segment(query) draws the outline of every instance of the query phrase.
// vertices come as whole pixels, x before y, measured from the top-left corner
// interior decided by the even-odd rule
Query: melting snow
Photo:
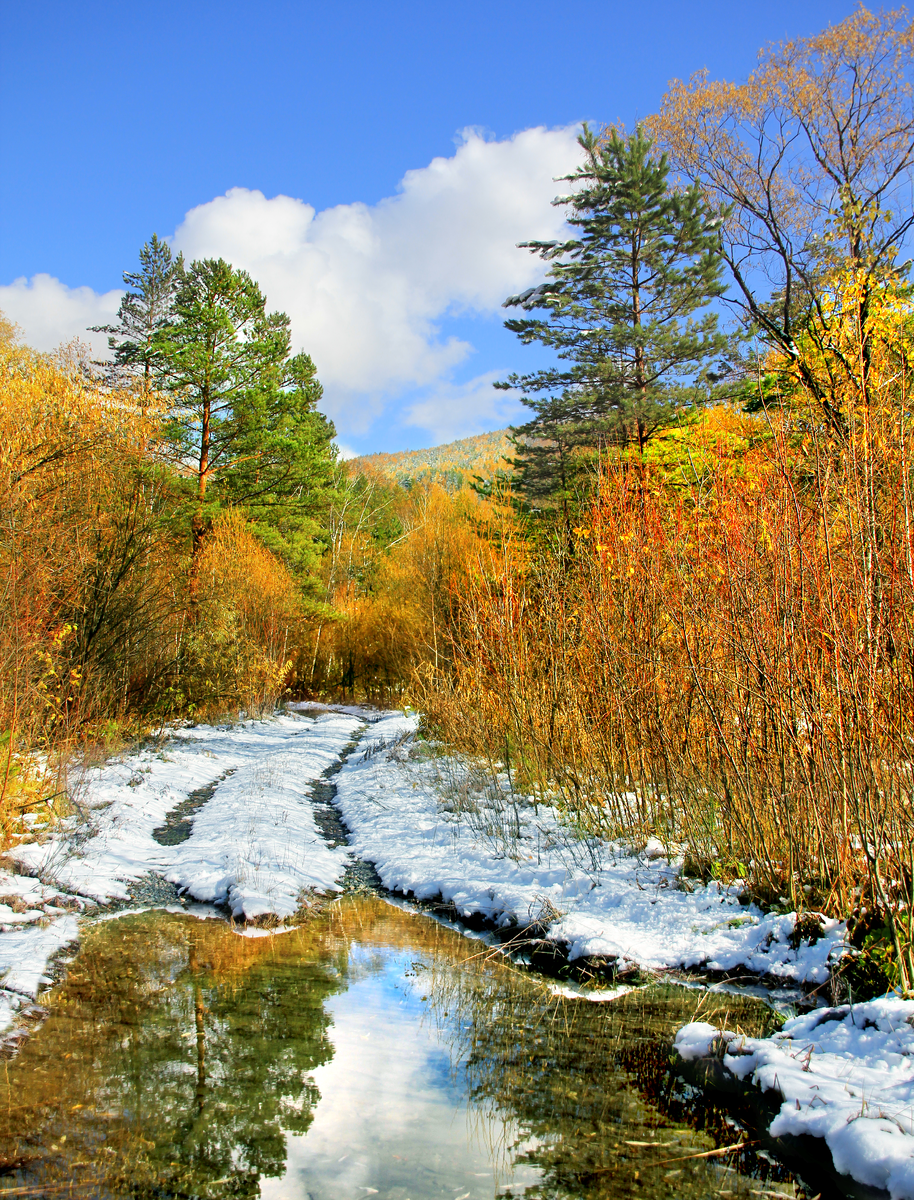
[[[78,837],[66,830],[58,837],[17,847],[10,855],[34,875],[100,901],[128,898],[129,885],[154,870],[186,889],[198,900],[227,903],[235,914],[250,918],[271,912],[284,918],[295,910],[302,890],[330,890],[346,868],[346,852],[327,848],[316,829],[308,796],[309,786],[333,763],[364,722],[354,715],[328,712],[316,719],[286,715],[263,721],[249,720],[227,728],[200,726],[176,731],[162,749],[150,748],[85,772],[81,801],[95,830],[92,836]],[[161,846],[153,836],[171,810],[195,790],[213,785],[214,793],[195,817],[191,839],[176,846]]]
[[[310,890],[334,891],[352,852],[374,863],[386,887],[422,898],[442,897],[466,918],[480,913],[497,925],[538,923],[548,938],[568,945],[571,957],[602,956],[649,970],[696,967],[712,971],[746,970],[790,985],[826,982],[830,962],[843,946],[843,925],[828,920],[818,941],[793,945],[795,914],[768,914],[740,903],[739,889],[716,884],[683,886],[679,867],[655,841],[640,850],[575,837],[551,807],[475,786],[471,766],[457,759],[414,756],[415,716],[370,714],[362,709],[322,711],[308,704],[301,712],[224,728],[202,726],[175,731],[167,743],[86,771],[80,791],[81,818],[64,822],[52,836],[10,852],[30,877],[0,872],[0,1033],[48,980],[48,961],[78,935],[73,894],[96,901],[125,900],[131,885],[153,870],[174,881],[199,901],[226,904],[240,917],[290,916]],[[914,1196],[914,1003],[886,999],[797,1018],[773,1039],[744,1040],[726,1032],[728,1068],[764,1088],[776,1085],[785,1099],[771,1133],[813,1133],[826,1139],[839,1169],[900,1199]],[[337,804],[351,833],[351,848],[330,849],[319,834],[309,799],[311,787],[361,730],[361,740],[337,776]],[[202,787],[213,792],[193,818],[191,838],[176,846],[161,846],[152,835],[179,803]],[[684,1057],[705,1054],[719,1032],[703,1024],[681,1030],[677,1044]]]
[[[347,851],[329,848],[319,835],[308,798],[309,786],[334,762],[365,721],[357,709],[346,713],[326,712],[316,718],[286,715],[265,721],[246,721],[227,728],[203,726],[176,730],[162,749],[150,748],[85,771],[77,792],[83,819],[68,818],[47,839],[18,846],[7,854],[30,876],[0,871],[0,1034],[14,1024],[23,997],[32,997],[49,981],[48,963],[64,946],[78,938],[77,918],[63,909],[73,905],[73,894],[101,902],[127,899],[130,885],[154,870],[172,880],[198,900],[228,904],[236,915],[253,918],[270,912],[284,919],[297,909],[303,893],[334,891],[347,863]],[[195,817],[191,837],[177,846],[161,846],[152,835],[171,810],[195,790],[214,785],[214,793]]]
[[[686,1062],[723,1050],[723,1065],[735,1076],[784,1097],[781,1109],[770,1126],[772,1136],[809,1134],[825,1139],[837,1170],[864,1185],[886,1190],[894,1200],[912,1200],[914,1191],[914,1002],[885,997],[855,1005],[814,1011],[786,1022],[781,1031],[767,1039],[751,1039],[699,1022],[685,1026],[677,1035],[675,1047]]]
[[[824,921],[823,935],[812,944],[791,945],[796,915],[766,914],[753,905],[742,906],[738,888],[711,883],[682,890],[678,865],[663,857],[661,845],[652,841],[637,855],[619,845],[575,839],[551,807],[507,804],[503,813],[477,811],[474,820],[448,809],[442,785],[459,792],[467,774],[457,759],[413,761],[406,752],[417,721],[415,717],[391,716],[369,729],[339,774],[337,802],[358,854],[374,863],[385,886],[426,900],[440,896],[466,918],[478,914],[500,925],[541,923],[549,939],[569,945],[570,957],[603,956],[646,969],[700,968],[711,971],[731,971],[739,968],[789,984],[826,982],[831,958],[843,946],[844,926],[836,920]],[[493,827],[501,821],[512,826],[509,836],[499,836]]]

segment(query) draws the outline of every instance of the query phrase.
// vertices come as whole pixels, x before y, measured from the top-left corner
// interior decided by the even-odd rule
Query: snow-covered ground
[[[78,922],[70,909],[79,907],[72,899],[40,881],[0,869],[0,1047],[13,1035],[15,1046],[15,1027],[19,1013],[28,1010],[42,986],[52,982],[47,973],[49,960],[78,937]]]
[[[150,748],[86,772],[80,787],[82,805],[92,826],[90,837],[72,827],[44,841],[18,846],[10,855],[33,875],[84,896],[101,901],[127,898],[129,885],[154,870],[188,891],[197,900],[227,904],[235,914],[249,919],[269,912],[288,917],[298,906],[298,895],[306,889],[329,890],[345,868],[346,851],[329,849],[316,829],[307,797],[310,785],[334,762],[364,722],[354,715],[327,712],[317,719],[290,714],[226,727],[199,726],[176,731],[162,749]],[[215,789],[194,820],[191,838],[176,846],[161,846],[152,833],[164,824],[166,815],[191,793],[208,786]]]
[[[895,1200],[910,1200],[914,1195],[914,1002],[887,997],[853,1005],[814,1011],[786,1022],[781,1031],[767,1039],[752,1039],[702,1023],[687,1024],[677,1035],[675,1047],[686,1062],[716,1054],[730,1074],[784,1098],[779,1112],[769,1127],[772,1136],[808,1134],[825,1139],[837,1171],[867,1186],[885,1190]]]
[[[737,887],[682,883],[679,868],[651,843],[638,855],[617,845],[580,841],[547,805],[513,804],[505,791],[479,792],[466,765],[454,758],[416,757],[412,747],[417,717],[354,709],[319,712],[308,706],[303,711],[224,727],[199,726],[176,730],[166,742],[86,771],[79,788],[82,818],[72,817],[50,837],[17,847],[10,854],[32,878],[21,887],[49,886],[101,902],[126,899],[131,885],[153,870],[174,882],[196,900],[226,904],[237,917],[290,916],[308,891],[332,892],[345,869],[350,852],[329,847],[316,828],[309,798],[311,786],[356,737],[361,739],[336,778],[338,807],[352,834],[352,851],[375,864],[386,887],[423,898],[441,897],[466,918],[480,914],[498,925],[538,923],[547,937],[568,947],[571,960],[592,955],[645,969],[700,968],[710,971],[747,970],[791,985],[826,981],[830,957],[839,952],[844,932],[837,921],[827,922],[817,942],[792,945],[793,915],[768,914],[741,904]],[[204,787],[212,793],[194,817],[191,837],[177,846],[161,845],[152,834],[181,802]],[[42,923],[49,929],[63,918],[52,915]]]
[[[349,861],[345,849],[330,849],[316,828],[308,796],[311,784],[336,761],[353,736],[365,727],[365,715],[356,710],[342,713],[327,711],[316,717],[290,714],[223,727],[199,726],[176,730],[161,749],[149,748],[86,771],[77,786],[80,815],[69,818],[43,839],[20,845],[7,854],[26,875],[0,870],[0,1036],[13,1024],[21,1004],[33,998],[47,981],[49,960],[78,936],[78,920],[72,911],[89,903],[126,900],[130,886],[152,872],[165,876],[198,900],[228,905],[235,914],[248,920],[267,914],[288,918],[309,892],[333,892]],[[213,792],[194,819],[190,839],[175,846],[161,846],[152,833],[165,823],[166,815],[192,793],[208,786]]]
[[[741,905],[738,888],[715,883],[683,885],[678,865],[665,858],[659,843],[651,843],[638,855],[616,844],[579,841],[548,806],[512,805],[506,794],[472,793],[472,778],[456,759],[412,759],[407,740],[416,727],[416,718],[397,715],[374,724],[339,774],[337,802],[357,853],[373,862],[386,887],[427,899],[440,896],[466,918],[478,914],[500,925],[539,923],[549,939],[567,945],[571,960],[592,955],[648,970],[698,968],[711,972],[745,970],[787,984],[822,984],[828,979],[829,959],[840,952],[845,931],[839,921],[825,921],[819,940],[792,945],[795,915],[765,914],[753,905]]]
[[[196,900],[224,904],[239,918],[290,917],[308,893],[334,891],[352,852],[374,863],[384,884],[392,890],[450,902],[463,917],[481,915],[500,926],[538,924],[546,937],[567,947],[571,960],[590,955],[649,970],[700,968],[710,971],[744,970],[792,985],[825,982],[830,958],[840,951],[844,931],[836,921],[827,922],[818,941],[793,945],[794,916],[770,914],[740,903],[738,888],[682,883],[678,866],[654,843],[637,855],[620,846],[577,839],[549,807],[515,803],[503,788],[480,790],[467,765],[454,758],[415,757],[416,716],[302,707],[303,711],[223,727],[199,726],[175,730],[166,742],[86,771],[79,785],[80,815],[69,818],[42,840],[20,845],[9,854],[31,878],[7,875],[0,887],[0,988],[33,995],[45,972],[46,957],[75,935],[75,918],[55,905],[62,892],[102,903],[127,899],[130,887],[152,871],[171,880]],[[337,805],[352,834],[352,851],[329,847],[316,827],[309,797],[312,785],[357,736],[362,738],[337,777]],[[211,793],[194,817],[190,838],[177,846],[161,845],[153,835],[173,809],[202,788]],[[4,888],[17,909],[3,904]]]

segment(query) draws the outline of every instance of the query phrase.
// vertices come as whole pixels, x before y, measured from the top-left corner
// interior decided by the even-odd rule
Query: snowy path
[[[0,878],[0,894],[44,886],[51,890],[32,915],[46,929],[34,949],[74,937],[73,917],[52,911],[57,890],[103,903],[128,899],[131,886],[154,871],[197,900],[223,904],[242,919],[291,917],[308,893],[334,891],[354,853],[375,864],[383,884],[392,890],[451,903],[460,915],[506,926],[538,924],[545,937],[567,948],[570,959],[590,958],[648,970],[699,968],[713,972],[740,969],[790,985],[823,983],[844,934],[838,922],[827,922],[819,940],[792,945],[794,918],[741,905],[738,890],[713,884],[683,887],[678,868],[653,845],[637,856],[616,845],[581,842],[547,806],[505,806],[505,797],[475,796],[472,815],[452,802],[455,792],[470,795],[466,765],[453,758],[415,758],[410,749],[416,717],[355,711],[325,711],[316,717],[295,712],[227,727],[199,726],[176,731],[162,749],[150,748],[86,771],[80,789],[83,823],[73,818],[51,838],[17,847],[10,854],[33,879]],[[361,738],[336,777],[336,804],[351,834],[351,848],[331,848],[316,826],[310,796],[313,784]],[[193,817],[190,838],[177,845],[163,845],[156,837],[170,813],[202,788],[211,793]],[[0,972],[5,960],[0,932]]]
[[[83,817],[67,819],[52,837],[15,847],[8,855],[28,876],[0,869],[0,1035],[14,1023],[18,1010],[48,982],[48,962],[78,937],[78,922],[72,911],[89,903],[127,900],[131,886],[153,872],[168,879],[197,900],[227,905],[236,916],[249,920],[271,914],[282,920],[297,910],[307,893],[334,891],[350,859],[349,851],[329,848],[316,827],[309,798],[310,787],[340,756],[367,722],[356,712],[325,712],[316,718],[290,714],[224,727],[199,726],[176,731],[162,749],[149,748],[86,771],[77,789]],[[194,818],[190,838],[177,845],[161,845],[154,835],[171,811],[202,787],[213,791]]]
[[[343,870],[345,854],[330,852],[316,831],[307,798],[308,786],[335,762],[364,722],[354,715],[328,713],[317,719],[288,715],[221,728],[201,726],[177,731],[162,750],[148,749],[86,772],[82,787],[83,803],[97,832],[84,840],[59,837],[18,847],[11,855],[34,875],[80,895],[103,901],[127,898],[130,885],[152,870],[189,889],[196,899],[228,903],[235,914],[250,918],[271,911],[288,916],[291,890],[329,887]],[[191,840],[177,846],[160,845],[153,835],[174,807],[199,788],[216,783],[214,794],[195,819]]]

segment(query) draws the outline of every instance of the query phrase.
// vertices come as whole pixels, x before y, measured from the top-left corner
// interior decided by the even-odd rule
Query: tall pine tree
[[[109,333],[108,344],[114,355],[111,373],[115,383],[137,379],[147,394],[155,385],[156,372],[161,363],[160,335],[170,321],[176,292],[183,275],[183,256],[173,257],[171,248],[154,233],[150,242],[146,243],[140,252],[140,271],[124,273],[123,279],[128,289],[120,304],[117,325],[92,327],[93,332]]]
[[[531,315],[504,322],[526,344],[537,342],[556,351],[561,365],[511,377],[496,387],[518,389],[535,418],[514,430],[516,489],[534,506],[561,510],[568,525],[572,503],[594,454],[606,446],[635,447],[642,457],[648,441],[711,391],[706,366],[726,353],[730,340],[718,330],[716,313],[698,313],[722,292],[718,221],[695,188],[679,192],[669,189],[667,157],[651,157],[651,142],[640,129],[624,139],[615,131],[600,139],[586,125],[579,141],[586,158],[565,180],[577,186],[570,194],[558,197],[553,204],[568,206],[572,240],[521,243],[550,265],[546,282],[504,302]]]
[[[174,301],[172,320],[156,338],[157,383],[175,399],[165,432],[172,456],[192,494],[190,498],[193,555],[195,564],[214,513],[223,505],[242,506],[253,520],[262,539],[303,576],[313,564],[318,517],[328,503],[335,457],[333,424],[315,409],[322,392],[312,360],[305,354],[290,357],[289,319],[283,312],[266,313],[264,294],[249,275],[220,259],[195,261],[184,272]]]
[[[244,506],[259,539],[296,573],[301,583],[315,567],[327,544],[326,519],[331,505],[337,497],[335,425],[316,408],[324,392],[311,357],[303,352],[288,359],[282,367],[281,387],[273,389],[254,389],[239,397],[233,409],[237,428],[233,462],[224,471],[218,485],[221,495]]]

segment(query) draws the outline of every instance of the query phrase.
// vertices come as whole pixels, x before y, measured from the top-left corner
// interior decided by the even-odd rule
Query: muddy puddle
[[[5,1196],[192,1197],[263,1197],[268,1200],[483,1200],[513,1196],[557,1200],[597,1197],[804,1196],[787,1172],[749,1149],[709,1155],[743,1140],[723,1109],[689,1090],[669,1067],[670,1035],[695,1014],[758,1034],[771,1028],[772,1014],[756,1001],[656,985],[598,1004],[558,996],[548,982],[514,968],[484,946],[428,918],[370,897],[345,897],[298,931],[245,937],[220,918],[152,910],[90,925],[64,982],[42,1001],[51,1013],[15,1058],[0,1063],[0,1200]]]

